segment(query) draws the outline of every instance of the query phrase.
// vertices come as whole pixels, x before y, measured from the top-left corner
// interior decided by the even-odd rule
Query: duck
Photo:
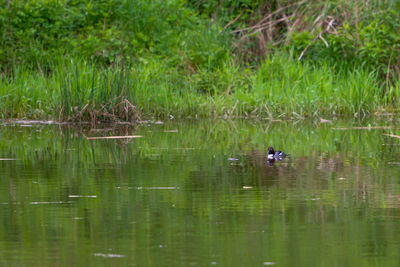
[[[271,146],[269,147],[268,148],[267,159],[270,160],[275,160],[279,161],[283,160],[286,156],[286,154],[284,152],[280,151],[275,151],[273,147]]]

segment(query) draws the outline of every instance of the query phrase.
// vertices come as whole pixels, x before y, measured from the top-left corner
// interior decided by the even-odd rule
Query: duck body
[[[268,149],[267,158],[269,160],[277,160],[279,161],[285,158],[286,156],[286,154],[284,152],[280,151],[275,151],[271,145]]]

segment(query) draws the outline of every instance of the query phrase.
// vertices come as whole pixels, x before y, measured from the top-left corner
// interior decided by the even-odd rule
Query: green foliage
[[[0,30],[0,61],[5,68],[11,69],[12,65],[24,63],[32,67],[39,67],[47,69],[51,63],[53,57],[64,54],[108,65],[124,60],[127,64],[137,61],[146,61],[150,56],[164,58],[170,60],[172,65],[190,66],[194,68],[201,65],[212,67],[220,65],[229,53],[228,38],[218,32],[217,28],[196,19],[192,11],[184,7],[182,1],[111,0],[91,1],[56,1],[42,0],[32,1],[16,0],[11,2],[10,7],[3,6],[0,10],[0,21],[4,22]]]
[[[323,114],[366,114],[383,108],[398,109],[400,60],[400,20],[398,14],[399,1],[358,2],[354,1],[308,1],[186,0],[102,0],[98,1],[38,0],[12,0],[0,5],[0,100],[0,109],[4,118],[17,117],[42,118],[48,117],[86,119],[95,117],[105,119],[132,119],[139,113],[151,116],[225,116],[244,115],[277,116],[281,115],[302,117]],[[300,62],[295,61],[303,51],[304,55]],[[277,50],[287,51],[285,55]]]

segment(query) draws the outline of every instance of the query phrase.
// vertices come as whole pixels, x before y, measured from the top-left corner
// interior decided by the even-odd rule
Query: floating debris
[[[399,135],[387,134],[383,134],[383,135],[396,138],[400,138],[400,136]]]
[[[144,136],[137,135],[133,135],[131,136],[112,136],[96,137],[86,137],[87,140],[106,139],[128,139],[137,138],[141,138]]]
[[[250,186],[244,186],[241,188],[246,189],[252,189],[254,187]]]
[[[107,258],[121,258],[126,257],[126,255],[118,254],[111,254],[97,253],[92,254],[95,256]]]
[[[382,144],[382,146],[400,146],[400,144]]]
[[[97,196],[95,195],[70,195],[67,197],[72,198],[97,198]]]
[[[46,125],[55,124],[61,124],[58,122],[50,120],[46,121],[34,120],[14,120],[9,122],[10,123],[18,124],[22,126],[28,126],[26,125],[33,126],[30,124],[42,124]]]
[[[128,189],[132,189],[145,190],[176,190],[180,188],[178,187],[128,187]]]
[[[29,204],[34,205],[52,204],[69,204],[73,202],[70,201],[51,201],[47,202],[29,202]]]
[[[263,265],[273,265],[276,263],[274,262],[264,262]]]
[[[174,130],[166,130],[162,132],[169,133],[176,133],[179,131],[176,129]]]
[[[15,158],[0,158],[0,161],[10,161],[17,160]]]
[[[345,180],[347,179],[343,177],[339,177],[341,178],[338,178],[338,180]]]
[[[361,126],[360,127],[356,127],[342,128],[331,128],[334,130],[366,130],[383,129],[394,129],[393,127],[389,126],[364,126],[366,127]]]
[[[325,119],[321,118],[320,119],[320,123],[330,123],[333,121]]]
[[[389,165],[400,165],[400,162],[388,162]]]
[[[393,113],[379,113],[377,112],[373,115],[380,116],[393,116],[397,114]]]
[[[228,158],[229,161],[239,161],[239,159],[237,158]]]

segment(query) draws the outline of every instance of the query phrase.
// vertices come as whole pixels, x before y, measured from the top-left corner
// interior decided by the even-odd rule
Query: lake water
[[[3,124],[0,129],[0,266],[292,266],[400,266],[400,139],[384,134],[400,135],[397,118],[384,118],[366,121],[334,121],[330,123],[285,121],[281,122],[228,120],[183,121],[134,126],[104,127],[95,129],[53,125],[46,126]],[[266,149],[271,145],[291,155],[284,160],[270,165],[265,159]],[[142,138],[110,140],[89,140],[85,137],[141,134]]]

